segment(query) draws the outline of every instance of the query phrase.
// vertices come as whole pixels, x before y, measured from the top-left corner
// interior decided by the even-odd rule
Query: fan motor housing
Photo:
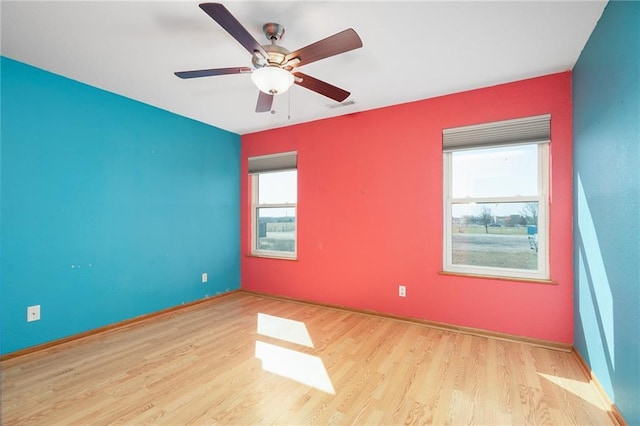
[[[280,66],[284,63],[285,57],[289,53],[289,50],[281,46],[274,44],[270,44],[262,46],[269,55],[268,61],[265,63],[264,59],[256,55],[252,56],[252,63],[255,68],[259,68],[270,65]]]

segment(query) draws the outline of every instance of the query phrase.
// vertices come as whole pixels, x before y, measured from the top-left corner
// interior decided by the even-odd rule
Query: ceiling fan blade
[[[286,55],[285,60],[285,65],[288,61],[292,61],[290,67],[296,67],[306,65],[312,62],[349,51],[363,46],[362,42],[356,31],[350,28],[297,50]]]
[[[295,83],[308,89],[330,98],[338,102],[344,101],[350,94],[349,92],[325,82],[299,72],[293,74],[295,78]]]
[[[203,3],[198,6],[213,19],[233,37],[247,50],[253,55],[257,52],[261,56],[266,59],[269,57],[267,53],[264,49],[255,39],[226,8],[225,6],[219,3]]]
[[[265,93],[259,90],[259,94],[256,106],[255,112],[266,112],[271,111],[274,95]]]
[[[173,73],[178,77],[185,79],[203,77],[233,74],[250,73],[252,68],[246,67],[232,67],[228,68],[206,69],[201,70],[183,71]]]

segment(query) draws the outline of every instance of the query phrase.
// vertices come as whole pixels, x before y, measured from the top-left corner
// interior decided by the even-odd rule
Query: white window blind
[[[281,153],[254,157],[250,157],[249,160],[248,172],[251,174],[289,170],[293,170],[297,168],[297,152],[287,152],[285,153]]]
[[[449,152],[459,150],[493,146],[540,143],[550,142],[550,114],[473,125],[453,128],[443,129],[443,152]]]

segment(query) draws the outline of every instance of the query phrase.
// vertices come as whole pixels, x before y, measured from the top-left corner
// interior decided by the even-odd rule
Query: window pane
[[[297,170],[290,170],[290,171],[267,173],[260,174],[258,178],[258,204],[268,204],[297,203]]]
[[[477,197],[528,196],[538,194],[538,159],[537,155],[538,145],[525,145],[452,152],[452,198]]]
[[[526,203],[461,203],[452,205],[451,239],[452,265],[466,265],[531,270],[538,270],[538,236],[537,232],[538,214],[538,202],[530,202]]]
[[[295,237],[296,215],[296,209],[293,207],[289,208],[258,208],[257,231],[257,249],[262,250],[291,252],[295,252]]]

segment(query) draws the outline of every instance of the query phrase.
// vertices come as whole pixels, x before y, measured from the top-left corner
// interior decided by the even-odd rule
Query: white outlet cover
[[[30,322],[40,320],[40,305],[35,305],[27,308],[27,322]]]
[[[206,273],[202,273],[202,283],[206,283],[208,280],[208,274]]]

